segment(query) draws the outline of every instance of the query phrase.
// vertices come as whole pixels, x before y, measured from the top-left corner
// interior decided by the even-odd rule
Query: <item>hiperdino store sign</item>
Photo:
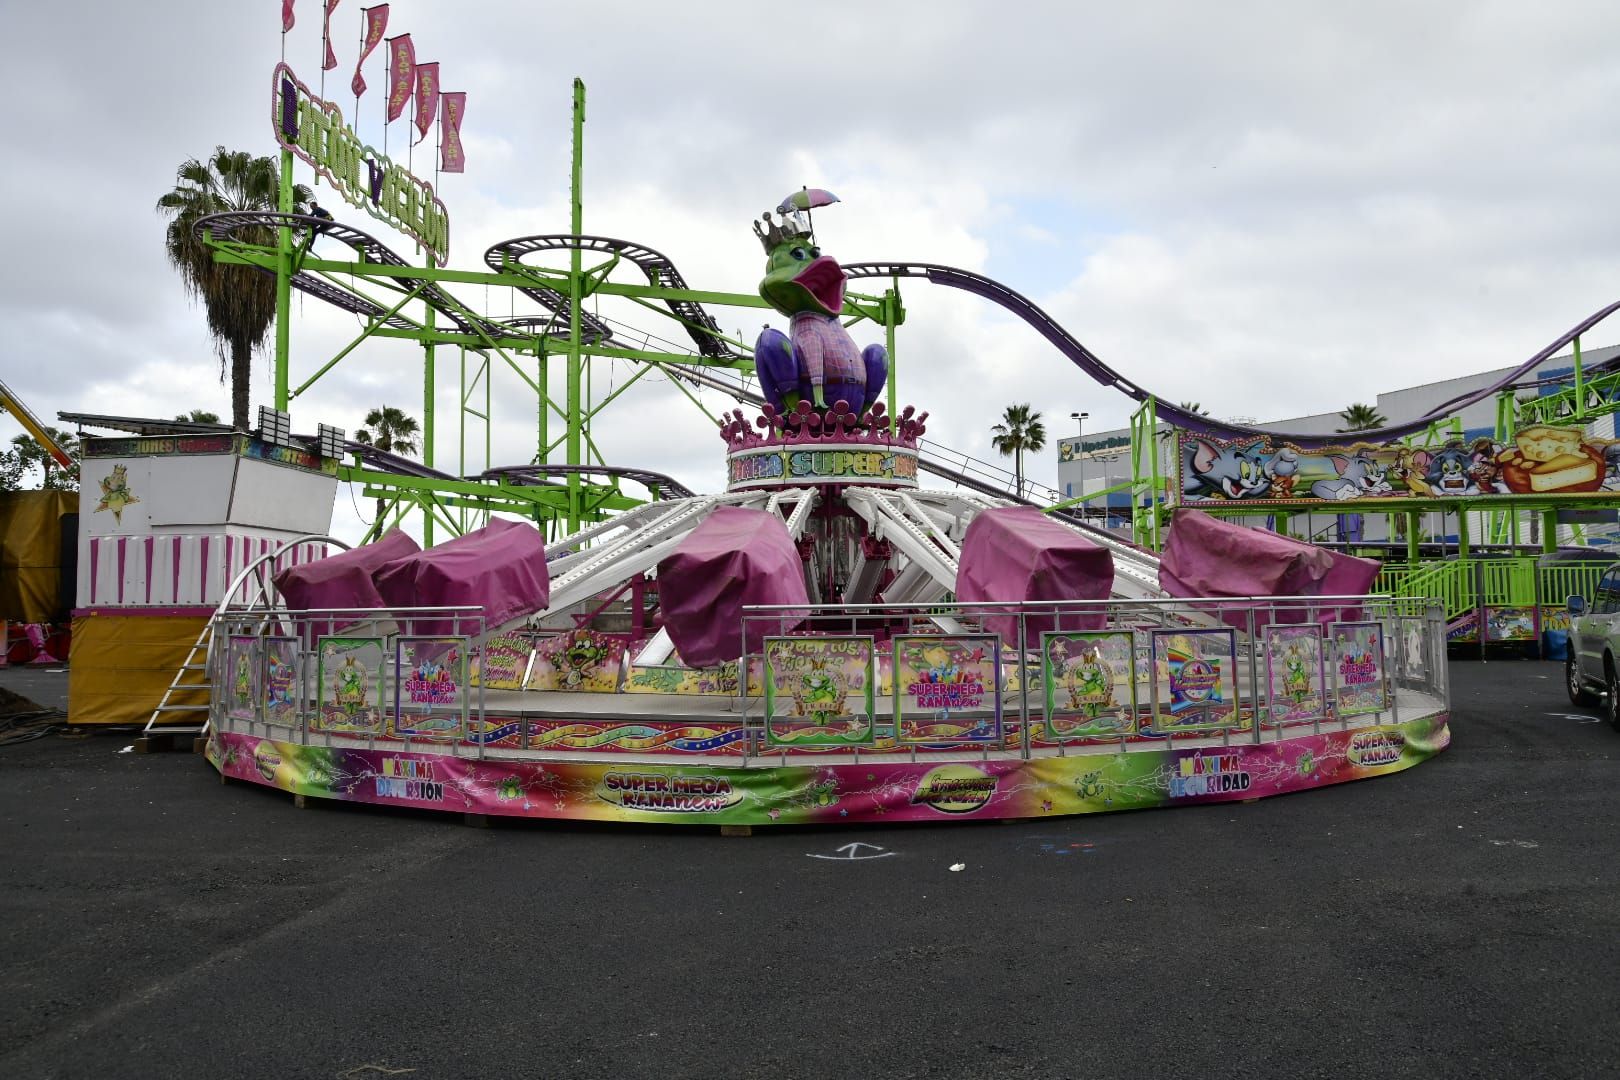
[[[345,122],[339,107],[314,95],[293,73],[288,65],[280,62],[274,70],[274,124],[278,143],[307,163],[350,203],[411,237],[427,251],[436,265],[443,266],[448,253],[449,227],[447,210],[429,183],[418,178],[363,142]]]

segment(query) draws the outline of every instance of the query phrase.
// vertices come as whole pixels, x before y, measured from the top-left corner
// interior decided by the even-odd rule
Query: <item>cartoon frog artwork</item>
[[[1289,646],[1285,654],[1284,663],[1284,692],[1297,705],[1303,703],[1310,695],[1310,676],[1305,658],[1297,643]]]
[[[564,647],[552,659],[561,676],[562,688],[571,690],[578,689],[610,658],[612,650],[609,641],[587,630],[572,632]]]
[[[334,691],[334,704],[353,721],[366,710],[367,702],[366,678],[364,670],[356,664],[353,656],[345,658],[343,665],[338,669]]]
[[[1113,704],[1113,680],[1111,671],[1096,648],[1085,651],[1064,673],[1064,684],[1069,696],[1071,707],[1081,710],[1089,717],[1095,718],[1105,709]]]
[[[827,672],[825,661],[811,660],[800,678],[800,684],[793,693],[797,715],[804,716],[818,724],[826,724],[843,714],[847,693],[847,688],[836,672]]]
[[[116,523],[121,525],[121,516],[124,509],[131,505],[142,501],[129,490],[127,475],[127,466],[120,464],[113,466],[110,475],[100,480],[101,497],[93,512],[112,510]]]
[[[252,676],[252,667],[249,655],[245,652],[238,655],[233,682],[233,692],[237,707],[243,709],[251,708],[253,703]]]
[[[791,195],[776,209],[782,220],[774,223],[768,211],[753,227],[767,253],[767,269],[758,291],[773,309],[790,319],[789,333],[766,327],[755,341],[755,365],[763,393],[779,412],[792,413],[804,400],[823,413],[842,400],[856,417],[878,400],[887,379],[886,347],[875,344],[859,349],[841,322],[847,276],[835,259],[820,252],[808,215],[809,209],[839,201],[832,193],[813,188]]]

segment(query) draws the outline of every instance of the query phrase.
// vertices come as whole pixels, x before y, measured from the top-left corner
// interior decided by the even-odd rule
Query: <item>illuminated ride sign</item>
[[[347,202],[411,237],[425,249],[438,267],[446,263],[449,240],[448,212],[430,184],[418,178],[360,140],[343,119],[339,106],[316,97],[294,74],[286,63],[276,65],[273,80],[273,121],[279,145],[299,157],[330,182]]]

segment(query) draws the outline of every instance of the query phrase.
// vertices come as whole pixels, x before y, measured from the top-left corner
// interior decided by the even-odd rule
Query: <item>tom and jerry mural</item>
[[[1620,494],[1620,440],[1589,438],[1581,428],[1540,425],[1520,430],[1509,444],[1483,438],[1427,448],[1361,442],[1309,450],[1267,438],[1231,441],[1186,433],[1180,434],[1181,492],[1183,502],[1340,503],[1362,499],[1465,497],[1522,494]]]

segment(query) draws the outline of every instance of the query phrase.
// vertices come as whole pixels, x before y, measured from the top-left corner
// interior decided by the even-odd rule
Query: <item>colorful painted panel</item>
[[[261,639],[263,647],[263,673],[262,678],[263,718],[266,723],[296,728],[300,719],[301,694],[298,682],[299,670],[299,640],[291,637],[266,637]]]
[[[1479,642],[1479,618],[1477,610],[1470,610],[1449,621],[1446,628],[1446,641],[1451,644],[1470,644]]]
[[[875,761],[843,766],[812,764],[746,769],[714,763],[571,762],[459,758],[429,753],[274,742],[243,733],[214,732],[206,748],[209,759],[224,775],[310,796],[456,812],[539,818],[700,825],[939,821],[957,818],[1030,818],[1250,799],[1391,773],[1423,761],[1449,745],[1447,718],[1443,713],[1393,725],[1329,731],[1275,742],[1192,749],[1160,747],[1125,754],[1046,756],[1025,760],[1013,754],[976,762]]]
[[[730,661],[714,668],[688,668],[677,664],[636,666],[632,665],[623,688],[624,693],[662,693],[666,694],[736,696],[739,692],[739,670],[737,661]],[[759,697],[763,692],[763,669],[761,657],[755,655],[747,659],[747,697]]]
[[[1383,631],[1380,623],[1341,623],[1332,627],[1333,652],[1336,687],[1337,710],[1341,718],[1380,712],[1387,707],[1385,677]]]
[[[1303,448],[1267,437],[1232,440],[1183,433],[1180,438],[1180,490],[1183,503],[1342,504],[1364,499],[1436,498],[1534,494],[1613,498],[1620,489],[1620,454],[1609,453],[1620,441],[1591,437],[1579,426],[1536,425],[1520,430],[1509,443],[1482,438],[1469,442],[1455,440],[1437,448],[1417,449],[1398,443],[1353,442],[1324,448]]]
[[[1536,608],[1527,607],[1487,607],[1485,628],[1487,641],[1496,642],[1535,641],[1537,636]]]
[[[1042,662],[1041,675],[1044,698],[1044,715],[1048,735],[1054,739],[1097,738],[1132,734],[1137,728],[1134,638],[1130,632],[1046,632],[1041,635]]]
[[[469,712],[467,658],[469,642],[465,637],[423,637],[401,636],[396,643],[398,681],[396,685],[394,731],[396,735],[417,738],[460,738]]]
[[[482,686],[488,689],[505,690],[522,690],[528,671],[530,658],[533,650],[530,640],[525,635],[505,634],[490,638],[471,652],[468,685],[474,687]]]
[[[1316,625],[1271,625],[1264,627],[1263,639],[1266,667],[1266,687],[1269,724],[1275,726],[1313,722],[1325,717],[1327,700],[1325,680],[1323,638],[1321,627]]]
[[[1003,734],[999,692],[1001,640],[997,635],[903,635],[893,638],[893,716],[897,741],[907,744],[978,743],[999,744]]]
[[[311,729],[318,731],[381,734],[386,685],[384,639],[379,637],[323,637],[318,639],[317,684],[317,708]]]
[[[870,745],[875,735],[875,643],[872,637],[766,637],[764,657],[764,710],[767,744],[774,746],[847,746]]]
[[[257,719],[261,676],[259,669],[261,661],[259,639],[255,636],[233,635],[227,638],[226,674],[228,689],[225,715],[234,720],[253,721]]]
[[[612,693],[618,691],[622,662],[630,640],[626,635],[611,634],[580,628],[541,641],[537,644],[526,684],[527,689]]]
[[[1232,630],[1157,630],[1152,633],[1155,695],[1154,731],[1161,734],[1225,729],[1236,721],[1235,636]]]

